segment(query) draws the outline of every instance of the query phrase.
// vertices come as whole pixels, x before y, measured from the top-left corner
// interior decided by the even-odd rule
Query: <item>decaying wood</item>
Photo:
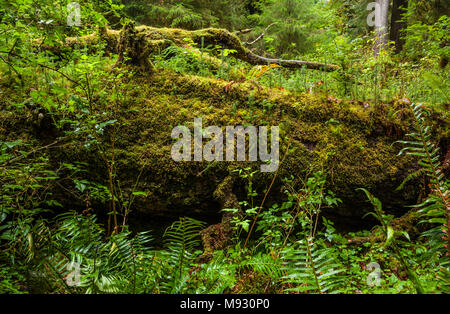
[[[253,28],[248,28],[250,29],[245,29],[239,30],[234,32],[235,35],[246,34],[251,32],[252,30],[253,32]]]
[[[272,64],[276,64],[286,68],[300,68],[305,67],[309,69],[318,70],[329,72],[337,71],[339,67],[336,65],[305,61],[297,60],[288,60],[268,58],[257,55],[251,52],[249,52],[245,61],[250,62],[248,63],[257,65]]]

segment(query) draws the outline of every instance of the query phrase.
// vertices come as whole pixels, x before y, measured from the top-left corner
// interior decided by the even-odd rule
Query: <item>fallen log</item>
[[[224,29],[211,28],[191,31],[181,29],[169,28],[157,28],[145,26],[136,27],[135,35],[139,40],[144,39],[147,45],[146,50],[139,53],[139,55],[155,54],[171,45],[174,45],[185,48],[192,48],[192,45],[204,47],[217,45],[224,49],[235,50],[233,56],[252,65],[261,65],[276,64],[282,67],[289,68],[300,68],[304,67],[310,69],[330,72],[338,70],[339,66],[332,64],[328,64],[316,62],[299,60],[287,60],[275,58],[269,58],[255,54],[245,46],[236,35]],[[122,31],[103,29],[96,34],[92,34],[77,38],[73,37],[66,38],[64,46],[68,46],[73,48],[77,46],[95,46],[101,40],[107,43],[106,49],[115,53],[119,52],[118,44],[122,32],[126,31],[130,33],[129,26],[125,26]],[[63,51],[63,47],[58,48],[52,47],[47,47],[38,42],[40,48],[51,50],[52,52]]]
[[[106,106],[115,106],[118,111],[112,116],[102,116],[105,120],[116,119],[116,123],[99,136],[104,144],[104,154],[96,149],[86,147],[84,138],[74,138],[63,147],[52,147],[52,153],[48,155],[54,168],[63,163],[82,163],[86,165],[85,180],[105,185],[105,168],[102,155],[117,156],[117,179],[124,194],[143,190],[147,195],[135,200],[134,217],[153,215],[160,217],[177,217],[182,216],[215,217],[209,221],[216,224],[202,232],[206,259],[214,250],[226,247],[233,224],[228,211],[222,218],[222,209],[238,208],[240,200],[245,200],[247,183],[238,176],[235,170],[250,167],[252,171],[259,168],[261,162],[177,162],[171,157],[172,141],[171,132],[175,126],[187,125],[192,129],[191,121],[198,117],[203,117],[205,126],[218,126],[222,128],[239,125],[280,126],[280,151],[290,150],[280,168],[265,207],[269,208],[275,203],[280,204],[285,199],[283,178],[295,178],[294,185],[301,187],[305,177],[314,171],[323,169],[327,176],[327,188],[343,201],[338,207],[325,209],[322,214],[332,218],[336,225],[354,223],[359,226],[368,206],[366,198],[355,189],[363,187],[379,196],[387,213],[401,214],[406,206],[416,204],[421,192],[420,179],[411,180],[402,191],[395,190],[413,169],[417,169],[417,161],[410,156],[398,156],[399,147],[394,143],[410,132],[413,121],[410,107],[402,101],[386,104],[370,104],[341,100],[322,94],[300,94],[274,88],[262,87],[256,90],[251,82],[242,82],[227,90],[228,82],[220,79],[180,74],[170,70],[156,69],[149,75],[123,76],[104,75],[104,85],[98,95],[109,95],[105,92],[124,85],[120,102],[116,97],[106,98],[93,107],[100,112],[106,111]],[[4,101],[0,103],[5,109],[0,111],[0,141],[7,141],[13,138],[24,138],[24,144],[42,147],[57,140],[57,134],[42,127],[38,129],[31,119],[33,113],[27,109],[22,116],[6,109],[16,98],[13,87],[4,75],[1,86],[6,89]],[[62,188],[52,191],[62,206],[83,208],[84,203]],[[255,173],[253,188],[261,198],[274,177],[273,173]],[[433,115],[433,127],[440,136],[435,140],[448,144],[448,133],[444,132],[446,123],[435,118],[444,115],[431,108]],[[152,29],[155,33],[148,36],[155,41],[166,42],[178,40],[177,44],[182,45],[186,33],[169,36],[161,35],[162,29]],[[98,213],[108,211],[108,200],[99,197],[93,207]],[[73,85],[67,84],[70,93],[83,95]],[[388,119],[390,109],[398,113],[397,120]],[[63,119],[55,114],[51,120],[57,122]],[[56,95],[48,94],[56,103]],[[401,227],[394,230],[407,230]],[[392,129],[400,131],[393,134]],[[261,199],[255,199],[259,205]]]

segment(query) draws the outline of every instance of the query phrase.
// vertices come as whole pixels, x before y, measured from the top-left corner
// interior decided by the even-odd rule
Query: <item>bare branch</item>
[[[279,23],[275,22],[267,26],[261,35],[257,37],[254,41],[250,42],[247,42],[243,44],[249,46],[254,44],[260,40],[263,39],[266,33],[271,26],[278,24]]]
[[[327,64],[315,62],[298,60],[289,60],[269,58],[263,57],[255,54],[251,52],[248,52],[246,61],[251,64],[258,65],[276,64],[286,68],[300,68],[305,67],[309,69],[319,70],[327,72],[332,72],[338,70],[339,66],[331,64]]]

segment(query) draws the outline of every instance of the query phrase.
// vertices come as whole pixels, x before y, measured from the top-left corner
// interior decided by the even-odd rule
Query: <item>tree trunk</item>
[[[130,22],[125,25],[120,33],[117,43],[118,58],[116,62],[116,66],[119,66],[123,64],[133,66],[139,69],[139,71],[146,72],[151,72],[153,68],[150,59],[150,51],[148,42],[145,38],[145,36],[137,31],[134,24]]]
[[[405,12],[408,7],[408,0],[393,0],[392,14],[391,19],[390,40],[395,42],[395,53],[399,53],[403,50],[403,46],[405,42],[402,36],[402,31],[406,28],[407,24],[405,21],[401,21],[403,13]]]
[[[377,55],[382,51],[386,50],[387,46],[388,39],[389,33],[388,23],[389,17],[389,0],[376,0],[377,7],[376,11],[376,15],[375,36],[376,36],[375,41],[374,54]]]

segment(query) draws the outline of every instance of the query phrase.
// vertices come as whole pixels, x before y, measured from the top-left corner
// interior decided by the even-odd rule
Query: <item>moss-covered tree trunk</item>
[[[120,33],[117,44],[117,48],[118,56],[116,66],[128,65],[136,68],[142,72],[151,72],[153,68],[150,61],[150,51],[148,42],[145,38],[144,34],[137,31],[134,25],[134,23],[130,22],[125,25]]]

